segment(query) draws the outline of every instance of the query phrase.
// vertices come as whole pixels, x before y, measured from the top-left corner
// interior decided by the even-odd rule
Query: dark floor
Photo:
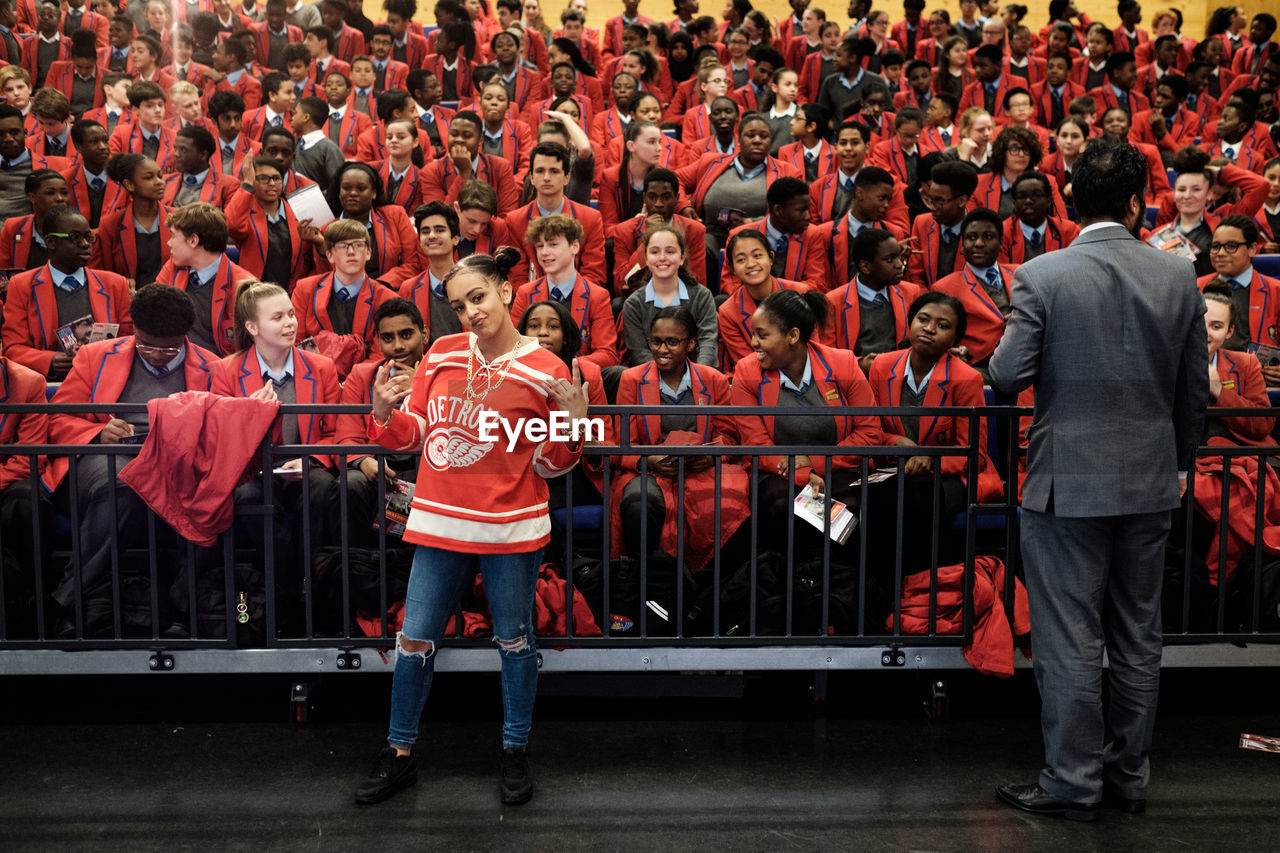
[[[561,695],[584,687],[562,675],[544,678],[531,753],[538,786],[533,802],[521,808],[501,808],[496,794],[498,703],[494,676],[441,675],[424,724],[420,785],[381,805],[363,810],[351,804],[351,791],[371,762],[384,734],[389,678],[348,675],[323,682],[311,724],[288,723],[289,679],[274,677],[216,678],[4,679],[0,726],[0,850],[339,850],[758,850],[959,851],[1274,850],[1280,833],[1280,756],[1239,750],[1241,731],[1280,735],[1273,684],[1274,672],[1167,672],[1147,815],[1131,816],[1109,811],[1100,824],[1083,825],[1023,816],[996,803],[995,784],[1034,779],[1040,751],[1035,690],[1028,672],[1006,683],[967,674],[951,675],[949,718],[930,723],[920,711],[920,677],[903,672],[832,676],[825,701],[813,702],[805,675],[598,681],[590,686],[611,696],[586,699]],[[742,694],[728,697],[665,696],[673,691]]]

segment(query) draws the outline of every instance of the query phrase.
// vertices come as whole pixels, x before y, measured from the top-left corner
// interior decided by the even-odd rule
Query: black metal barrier
[[[638,456],[642,476],[651,454],[674,459],[675,518],[685,520],[687,464],[709,454],[707,445],[633,445],[627,417],[617,417],[617,445],[587,447],[583,460],[599,468],[599,492],[567,475],[544,561],[561,575],[564,630],[539,638],[540,649],[592,654],[565,658],[561,668],[809,668],[812,656],[787,655],[787,649],[815,651],[828,666],[963,665],[957,651],[975,640],[975,561],[993,555],[1005,566],[998,596],[1011,623],[1018,602],[1019,426],[1032,412],[1024,407],[898,409],[831,407],[823,415],[943,415],[968,421],[969,443],[960,447],[715,446],[712,471],[717,496],[728,466],[743,465],[748,475],[750,513],[727,542],[722,535],[721,501],[716,501],[710,521],[716,539],[708,564],[695,574],[686,561],[686,524],[676,524],[676,549],[617,556],[611,483],[620,473],[616,456]],[[408,575],[411,550],[381,522],[376,533],[351,529],[350,485],[339,476],[325,497],[270,476],[261,477],[261,499],[235,505],[236,523],[210,548],[179,539],[148,509],[144,536],[126,535],[110,523],[105,542],[85,542],[79,488],[84,460],[105,455],[109,478],[141,449],[137,445],[8,446],[0,454],[28,456],[34,476],[36,454],[69,456],[70,470],[56,497],[34,485],[9,504],[24,503],[31,530],[1,529],[0,672],[93,671],[44,652],[147,651],[151,668],[171,669],[174,655],[203,650],[202,671],[236,671],[245,666],[292,672],[310,649],[337,652],[332,658],[308,655],[305,669],[359,667],[359,650],[380,650],[385,665],[395,638],[394,615]],[[1196,477],[1192,478],[1170,542],[1165,601],[1166,645],[1225,649],[1280,642],[1280,563],[1259,534],[1242,546],[1231,512],[1232,489],[1222,488],[1217,525],[1195,509]],[[820,532],[788,512],[781,519],[761,507],[761,456],[788,456],[790,471],[799,455],[826,459],[825,520]],[[977,503],[977,476],[966,476],[961,512],[946,516],[941,459],[962,456],[970,473],[978,470],[980,450],[989,451],[1005,486],[1001,503]],[[302,457],[301,483],[317,464],[307,454],[339,456],[342,472],[351,456],[377,457],[376,508],[386,503],[386,451],[373,445],[275,446],[262,443],[262,471],[274,470],[276,460]],[[1248,480],[1257,492],[1253,531],[1267,523],[1268,473],[1280,447],[1201,447],[1198,459],[1255,460]],[[925,484],[929,518],[906,516],[907,476],[872,484],[872,472],[915,456],[933,459],[932,472],[912,479]],[[755,407],[593,407],[590,415],[759,415]],[[859,520],[847,546],[832,541],[831,493],[841,490]],[[460,609],[446,647],[491,650],[491,640]],[[101,412],[101,405],[0,405],[0,414]],[[285,413],[365,413],[365,406],[283,405]],[[904,581],[915,578],[915,628],[904,631]],[[869,553],[869,540],[884,539],[879,515],[892,514],[891,552]],[[1280,409],[1213,409],[1210,417],[1277,417]],[[70,577],[71,601],[65,607],[51,599],[51,587]],[[1191,665],[1218,665],[1228,659],[1201,649],[1190,656]],[[109,577],[85,580],[81,573],[90,562],[109,563]],[[856,464],[832,480],[832,457],[858,455]],[[111,519],[118,519],[120,493],[111,488],[105,495]],[[907,550],[927,553],[924,571],[903,561]],[[777,407],[770,415],[813,415],[813,409]],[[791,506],[799,489],[787,476],[784,509]],[[146,411],[143,404],[115,404],[112,414]],[[639,542],[648,542],[648,515],[639,513]],[[1236,662],[1280,663],[1270,647],[1260,657]],[[638,650],[639,654],[603,661],[600,652]],[[243,541],[261,522],[260,548]],[[280,546],[281,533],[297,536],[298,548]],[[939,565],[961,566],[957,591],[955,569],[942,579]],[[1202,555],[1214,541],[1219,557],[1209,565]],[[982,423],[993,430],[980,448]],[[641,507],[651,481],[642,478]]]

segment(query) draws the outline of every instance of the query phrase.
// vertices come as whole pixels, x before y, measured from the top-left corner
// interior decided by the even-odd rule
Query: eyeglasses
[[[1011,144],[1006,149],[1007,154],[1024,154],[1028,153],[1027,149],[1018,144]]]
[[[97,239],[97,234],[91,231],[78,231],[76,232],[47,232],[45,236],[66,239],[74,243],[83,243],[89,245],[93,245]]]
[[[1249,244],[1237,241],[1227,241],[1225,242],[1211,242],[1209,248],[1209,252],[1224,252],[1230,254],[1234,253],[1244,246]]]
[[[150,355],[165,357],[171,359],[175,357],[182,352],[182,347],[158,347],[135,342],[135,350],[140,354],[145,356]]]
[[[689,341],[687,336],[682,338],[650,338],[648,342],[651,349],[656,349],[662,347],[669,349],[674,349]]]
[[[258,183],[266,184],[283,183],[283,176],[279,175],[255,175],[255,181]]]
[[[355,253],[364,248],[368,248],[368,244],[362,240],[350,240],[342,242],[333,245],[332,250],[336,252]]]

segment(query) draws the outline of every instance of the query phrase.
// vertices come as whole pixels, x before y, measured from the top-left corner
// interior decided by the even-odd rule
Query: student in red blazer
[[[1206,306],[1205,323],[1207,329],[1211,376],[1216,376],[1217,382],[1211,382],[1209,406],[1228,408],[1257,408],[1270,406],[1263,370],[1257,357],[1248,353],[1224,349],[1224,344],[1237,337],[1236,330],[1239,320],[1231,295],[1231,287],[1219,279],[1201,283]],[[1250,417],[1225,417],[1208,420],[1207,427],[1209,433],[1208,444],[1227,443],[1248,446],[1275,445],[1270,434],[1274,425],[1274,418]]]
[[[109,47],[109,30],[110,20],[105,16],[90,9],[88,5],[81,0],[79,10],[81,14],[79,22],[75,29],[82,29],[92,31],[95,35],[95,48],[100,49]],[[63,9],[61,23],[61,31],[70,35],[66,23],[67,15],[71,13],[70,7]]]
[[[1068,246],[1079,233],[1079,226],[1069,220],[1050,214],[1052,190],[1048,177],[1037,173],[1029,173],[1018,179],[1011,189],[1015,198],[1015,214],[1004,220],[1002,242],[999,261],[1016,266],[1033,257]],[[1028,251],[1028,231],[1032,231],[1038,247],[1032,252]]]
[[[1003,105],[1005,96],[1010,89],[1023,85],[1024,80],[1002,73],[1000,59],[994,60],[981,54],[1000,51],[998,47],[987,45],[995,50],[989,52],[979,48],[980,53],[974,57],[976,80],[964,87],[957,113],[962,115],[968,108],[976,106],[985,108],[986,98],[985,86],[993,82],[996,87],[993,101],[994,111],[990,114],[998,121],[1003,121],[1006,117]],[[983,72],[995,75],[993,79],[983,80]]]
[[[647,495],[639,477],[641,458],[635,454],[617,457],[610,485],[610,504],[618,509],[611,516],[612,557],[657,549],[676,554],[679,534],[683,533],[684,557],[694,573],[704,568],[720,545],[722,561],[732,561],[727,544],[750,514],[748,472],[734,459],[726,457],[717,472],[712,457],[684,457],[684,494],[677,496],[677,464],[651,456],[646,460]],[[722,406],[732,403],[727,379],[713,368],[693,362],[691,355],[696,347],[696,326],[685,307],[657,311],[648,333],[657,340],[685,340],[677,346],[662,349],[655,359],[622,372],[617,398],[620,405],[674,405]],[[663,432],[661,415],[631,415],[627,424],[627,437],[632,445],[683,445],[737,446],[739,432],[732,417],[696,415],[692,430]],[[639,539],[641,513],[647,513],[647,543]],[[682,500],[684,509],[683,531],[676,513]],[[720,508],[720,530],[715,528],[715,510]],[[687,377],[689,388],[677,395]]]
[[[1002,173],[988,172],[979,176],[978,185],[969,202],[969,210],[984,208],[995,211],[1001,211],[1006,190],[1002,187],[1010,176]],[[1068,218],[1065,203],[1062,199],[1058,185],[1052,176],[1044,175],[1050,184],[1053,210],[1053,215],[1064,220]],[[1042,158],[1034,156],[1030,162],[1034,164],[1040,162]],[[1008,190],[1011,194],[1013,186],[1011,182]],[[1013,174],[1014,179],[1023,172]],[[1006,211],[1013,208],[1006,207]],[[1009,204],[1013,204],[1011,198]]]
[[[263,277],[269,252],[269,216],[275,216],[282,204],[290,234],[289,275],[288,286],[310,273],[314,256],[312,248],[321,237],[312,226],[300,224],[292,209],[284,198],[279,184],[258,182],[257,177],[260,173],[268,178],[278,174],[278,169],[260,157],[243,162],[244,182],[234,194],[226,209],[230,238],[239,250],[239,264],[257,278]]]
[[[1163,151],[1173,153],[1194,142],[1200,133],[1201,121],[1198,115],[1185,107],[1186,83],[1179,77],[1174,77],[1167,81],[1162,81],[1156,88],[1151,109],[1134,113],[1130,135],[1132,141],[1152,145]],[[1163,126],[1164,132],[1157,137],[1157,128]]]
[[[106,166],[111,154],[109,146],[108,134],[105,128],[81,122],[78,127],[73,127],[72,134],[79,139],[78,148],[80,155],[77,162],[60,171],[68,183],[69,204],[89,216],[91,227],[96,228],[100,223],[102,212],[115,209],[126,195],[120,184],[109,177]],[[90,195],[91,183],[95,179],[103,182],[101,200],[95,221],[93,205]]]
[[[903,187],[912,185],[904,154],[903,138],[912,141],[916,156],[920,158],[932,151],[942,151],[938,146],[941,137],[919,135],[922,123],[910,122],[897,129],[889,138],[874,144],[869,160],[869,164],[888,170],[894,180],[895,187]],[[911,133],[914,126],[915,134]]]
[[[70,96],[74,80],[77,75],[77,71],[74,65],[76,60],[70,58],[66,60],[55,61],[50,65],[44,86],[56,89]],[[105,66],[94,66],[93,90],[94,94],[92,107],[97,108],[103,105],[104,96],[101,85],[103,76],[109,72]]]
[[[374,245],[371,270],[377,270],[375,278],[392,290],[396,290],[403,281],[420,273],[423,268],[423,261],[413,223],[403,208],[393,204],[386,204],[383,187],[376,171],[370,165],[348,161],[335,177],[330,194],[330,206],[338,209],[340,218],[352,219],[368,226]],[[344,185],[351,182],[368,185],[357,196],[342,189]],[[320,258],[316,264],[316,272],[328,272],[330,267],[326,259]]]
[[[90,247],[67,238],[49,237],[50,262],[11,278],[6,296],[2,333],[4,352],[7,357],[55,381],[60,380],[70,366],[71,358],[63,349],[56,333],[58,327],[79,318],[59,318],[56,304],[55,277],[77,276],[88,289],[91,314],[95,322],[119,323],[119,334],[129,334],[132,330],[129,308],[130,295],[127,281],[120,275],[84,267],[90,256]],[[89,231],[87,220],[77,212],[63,207],[53,221],[58,233],[84,234]]]
[[[1036,123],[1047,128],[1053,128],[1053,94],[1054,88],[1051,81],[1054,75],[1050,74],[1046,80],[1033,85],[1031,91],[1036,117]],[[1061,84],[1061,114],[1064,118],[1068,113],[1068,107],[1072,100],[1085,94],[1085,90],[1074,82],[1066,81]],[[1056,59],[1051,65],[1058,65],[1059,69],[1066,64]]]
[[[618,364],[617,339],[617,328],[610,306],[611,297],[607,290],[590,282],[579,274],[575,280],[567,306],[579,330],[582,342],[578,358],[595,363],[599,368]],[[551,299],[549,277],[543,276],[520,286],[513,299],[511,311],[514,323],[518,321],[530,305]]]
[[[543,274],[531,246],[524,238],[530,222],[542,215],[541,211],[562,213],[580,222],[585,230],[578,269],[591,282],[607,281],[604,254],[604,229],[600,214],[590,207],[573,202],[563,195],[569,180],[570,156],[568,150],[557,143],[545,143],[534,148],[531,157],[531,181],[535,194],[534,200],[506,215],[506,225],[510,238],[523,247],[525,258],[511,271],[511,282],[517,286]]]
[[[211,134],[205,141],[204,134],[185,129],[178,132],[175,138],[174,171],[164,177],[165,186],[162,204],[174,208],[177,195],[189,178],[193,179],[203,171],[203,180],[196,184],[197,194],[196,201],[212,204],[224,210],[238,186],[238,179],[213,167],[213,159],[216,155],[217,146]],[[208,148],[202,147],[207,140]]]
[[[21,63],[30,76],[33,88],[36,88],[35,83],[40,79],[39,74],[37,49],[40,42],[39,31],[19,40],[21,56]],[[59,51],[54,61],[70,60],[71,39],[64,35],[59,37]]]
[[[519,195],[510,163],[501,157],[481,153],[482,122],[474,112],[461,111],[450,121],[446,144],[452,153],[432,161],[420,173],[424,203],[436,200],[455,201],[463,183],[473,178],[483,181],[493,187],[498,196],[498,211],[513,211],[519,204]],[[453,157],[453,153],[459,154],[456,162]],[[459,162],[466,171],[460,171]]]
[[[215,351],[219,358],[234,353],[233,331],[234,327],[233,311],[235,291],[240,282],[256,278],[252,273],[223,256],[219,261],[219,268],[213,283],[214,288],[210,315],[217,320],[213,332],[216,345]],[[156,283],[169,285],[187,292],[193,268],[189,267],[177,267],[171,258],[165,265],[156,279]]]
[[[757,231],[740,231],[730,237],[725,249],[725,266],[740,284],[718,308],[719,352],[720,365],[727,376],[731,377],[737,363],[752,353],[751,339],[752,335],[751,320],[759,305],[772,293],[783,288],[801,293],[811,289],[806,283],[774,277],[771,270],[775,254],[764,235]]]
[[[137,287],[151,282],[169,256],[169,230],[165,222],[170,209],[162,200],[166,186],[156,163],[142,154],[113,158],[108,167],[109,173],[126,191],[127,197],[121,207],[103,213],[92,257],[91,266],[104,268],[123,276]],[[138,228],[149,226],[159,231],[158,255],[140,254],[138,248]]]
[[[984,366],[999,342],[1004,330],[1015,266],[997,264],[1002,238],[1002,222],[991,210],[981,209],[968,213],[961,227],[964,268],[938,280],[932,289],[954,297],[964,305],[967,321],[962,344],[973,364]],[[987,274],[998,275],[996,296],[989,287]],[[1000,290],[1003,294],[1003,308],[1001,304]]]
[[[241,125],[241,135],[256,142],[260,142],[263,131],[270,125],[275,126],[275,118],[280,117],[280,126],[292,133],[292,110],[287,108],[287,99],[278,97],[274,91],[266,94],[267,103],[259,107],[247,110],[242,114]],[[280,88],[283,89],[287,83],[282,83]]]
[[[860,270],[858,278],[825,294],[830,306],[830,318],[824,337],[828,345],[854,352],[859,358],[859,365],[871,366],[872,360],[880,354],[876,352],[860,352],[858,342],[861,332],[861,317],[858,282],[871,286],[877,275],[875,268],[882,268],[880,272],[887,279],[898,278],[898,282],[885,285],[882,289],[892,309],[894,317],[894,339],[897,344],[906,339],[908,309],[916,298],[927,291],[917,285],[900,279],[900,273],[895,272],[892,261],[885,263],[879,258],[897,248],[887,240],[876,249],[873,258],[859,262],[859,268],[866,267],[867,273]]]
[[[306,277],[296,283],[291,297],[301,338],[313,337],[321,332],[336,333],[328,310],[337,286],[334,272]],[[356,303],[351,332],[347,336],[358,340],[360,352],[357,362],[371,357],[380,358],[372,317],[377,308],[397,294],[374,279],[365,277],[354,297]],[[339,369],[339,379],[346,378]]]
[[[874,395],[852,352],[827,347],[817,342],[818,329],[827,312],[826,298],[815,292],[800,294],[784,289],[770,294],[752,317],[753,353],[736,363],[730,403],[764,410],[793,403],[779,401],[784,384],[793,389],[812,389],[827,406],[874,407]],[[757,511],[763,519],[790,517],[789,479],[795,491],[810,485],[844,502],[852,496],[851,475],[861,461],[854,448],[882,444],[881,431],[877,417],[845,415],[831,417],[831,444],[847,447],[851,453],[830,457],[830,471],[827,457],[820,455],[796,455],[793,466],[788,456],[764,455],[759,458]],[[784,436],[794,428],[792,419],[765,414],[736,417],[743,445],[761,447],[775,445],[780,427]],[[760,548],[786,546],[786,530],[760,526]],[[808,537],[821,542],[821,533]]]
[[[1260,235],[1255,223],[1246,216],[1238,214],[1222,217],[1214,229],[1213,240],[1224,243],[1233,242],[1241,244],[1234,253],[1223,252],[1211,253],[1214,272],[1197,279],[1202,290],[1216,278],[1220,278],[1234,289],[1238,285],[1247,286],[1249,294],[1248,317],[1237,318],[1236,333],[1228,344],[1234,349],[1241,348],[1250,342],[1274,346],[1280,345],[1280,280],[1264,275],[1252,267],[1252,260],[1256,253]],[[1269,385],[1280,384],[1280,368],[1264,367]]]
[[[421,168],[410,161],[404,167],[403,175],[395,189],[395,195],[387,199],[388,204],[399,206],[410,214],[424,203],[422,192]],[[393,165],[392,157],[376,164],[378,174],[385,186],[389,186],[393,169],[399,168]],[[406,125],[411,131],[412,123],[403,120],[400,125]]]
[[[1280,45],[1270,39],[1274,34],[1274,22],[1269,27],[1255,17],[1250,29],[1250,42],[1237,50],[1231,58],[1230,69],[1236,75],[1258,73],[1264,64],[1273,53],[1280,49]],[[1267,32],[1268,27],[1272,32]]]
[[[474,88],[473,77],[475,65],[459,52],[455,58],[456,68],[454,72],[456,89],[459,100],[463,100],[473,97]],[[439,80],[443,81],[445,61],[444,57],[435,53],[430,53],[421,60],[421,64],[409,63],[412,68],[422,67],[431,71]]]
[[[819,239],[820,226],[810,224],[807,186],[799,178],[782,178],[770,185],[767,197],[768,213],[764,219],[742,225],[729,231],[728,239],[732,240],[736,234],[751,230],[766,236],[766,240],[786,239],[785,256],[772,258],[773,268],[780,278],[802,282],[809,288],[824,292],[830,288],[831,283],[826,274],[825,250]],[[732,271],[732,265],[726,263],[721,273],[720,292],[732,294],[741,284]]]
[[[1240,198],[1237,202],[1221,204],[1204,212],[1204,220],[1211,229],[1216,228],[1221,218],[1235,214],[1252,217],[1266,200],[1269,190],[1269,183],[1254,172],[1229,163],[1216,170],[1212,184],[1218,187],[1232,187],[1240,191]],[[1175,220],[1179,215],[1172,193],[1160,202],[1156,220],[1157,227]],[[1207,156],[1199,155],[1203,160],[1187,164],[1196,167],[1189,170],[1207,175],[1212,174],[1211,170],[1199,166],[1199,162],[1207,162]]]
[[[1117,97],[1110,84],[1105,84],[1087,92],[1096,101],[1096,115],[1099,122],[1107,110],[1121,106]],[[1125,112],[1136,113],[1150,109],[1150,103],[1146,96],[1135,90],[1128,90],[1129,109]]]
[[[776,159],[782,163],[791,167],[793,171],[801,175],[806,175],[805,164],[806,153],[802,142],[796,141],[783,146],[779,149]],[[833,146],[824,139],[819,139],[819,152],[816,160],[817,176],[820,178],[836,170],[837,162]]]
[[[256,57],[258,62],[263,64],[267,62],[270,53],[269,32],[269,22],[265,20],[250,24],[249,29],[254,32],[256,43]],[[291,24],[284,24],[287,34],[287,43],[303,43],[303,33],[301,28]]]
[[[34,213],[24,216],[10,217],[0,229],[0,269],[27,269],[40,263],[30,263],[31,251],[38,235],[43,241],[42,225],[45,215],[55,207],[66,206],[70,197],[66,180],[57,172],[48,170],[42,174],[34,172],[27,179],[28,186],[34,185],[26,195]],[[42,249],[37,258],[43,259],[47,256]]]
[[[940,278],[963,268],[964,260],[960,245],[959,229],[964,219],[969,200],[977,186],[978,176],[972,167],[964,168],[967,164],[944,163],[934,167],[931,182],[935,199],[945,199],[940,203],[936,202],[928,215],[921,214],[913,222],[911,236],[912,251],[908,260],[907,273],[908,280],[931,289]],[[949,269],[939,269],[939,261],[947,230],[953,235],[955,259]]]
[[[771,184],[782,177],[802,178],[792,168],[767,155],[768,147],[766,142],[763,152],[755,150],[742,152],[743,128],[740,124],[738,134],[739,154],[705,154],[696,162],[676,170],[683,188],[692,188],[690,195],[690,207],[705,221],[702,208],[707,192],[715,181],[734,166],[737,159],[748,173],[760,166],[764,166],[767,184]],[[758,127],[764,122],[749,122],[747,127]]]
[[[0,356],[0,404],[45,404],[48,400],[46,394],[47,384],[44,377],[8,358]],[[6,413],[0,416],[0,444],[43,445],[49,443],[48,433],[50,416],[42,412]],[[7,508],[11,501],[29,501],[33,496],[29,487],[20,486],[12,492],[7,492],[11,486],[29,481],[31,474],[31,460],[27,455],[13,454],[0,458],[0,492],[4,492],[4,504]],[[46,489],[52,490],[45,478],[49,460],[47,456],[38,456],[37,461],[37,475],[41,477]],[[29,523],[20,528],[16,525],[7,531],[11,535],[21,529],[24,535],[30,535],[31,528]],[[9,522],[8,512],[4,521]]]
[[[626,291],[626,276],[633,268],[645,266],[642,250],[642,238],[645,230],[653,223],[672,225],[683,232],[687,246],[705,245],[706,235],[705,227],[701,222],[677,214],[679,186],[674,174],[668,170],[651,170],[645,181],[645,210],[607,230],[607,235],[613,239],[614,263],[613,292],[620,295]],[[694,251],[686,258],[690,270],[699,282],[706,281],[706,253]]]
[[[485,143],[490,144],[494,138],[499,139],[501,147],[501,157],[511,164],[516,183],[521,184],[529,167],[529,159],[535,140],[532,130],[524,120],[508,118],[509,104],[504,86],[499,82],[490,81],[481,93],[478,110],[484,125]]]
[[[109,139],[110,150],[112,154],[123,153],[143,153],[144,132],[138,120],[127,124],[119,123]],[[170,128],[162,125],[157,132],[159,139],[157,154],[155,160],[163,172],[171,168],[172,160],[174,133]]]

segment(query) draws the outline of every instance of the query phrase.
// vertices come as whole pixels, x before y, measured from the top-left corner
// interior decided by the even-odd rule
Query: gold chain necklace
[[[468,401],[485,399],[489,393],[502,385],[516,360],[514,353],[524,344],[523,336],[515,348],[511,350],[501,368],[496,385],[493,381],[494,366],[498,361],[486,365],[484,371],[486,385],[482,394],[473,385],[474,366],[479,357],[474,342],[470,351],[467,366],[467,381],[465,395]]]

